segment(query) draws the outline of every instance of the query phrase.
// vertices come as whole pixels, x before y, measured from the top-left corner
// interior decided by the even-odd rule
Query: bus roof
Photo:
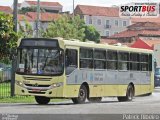
[[[153,53],[153,50],[141,49],[137,48],[133,48],[125,46],[119,46],[104,44],[93,43],[85,42],[75,41],[67,40],[63,40],[65,45],[70,46],[85,47],[91,48],[104,49],[109,49],[123,51],[137,52],[148,53]]]

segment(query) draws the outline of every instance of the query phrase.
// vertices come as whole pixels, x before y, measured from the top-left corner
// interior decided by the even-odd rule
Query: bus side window
[[[66,73],[68,75],[77,68],[77,50],[73,49],[66,49],[65,59]]]

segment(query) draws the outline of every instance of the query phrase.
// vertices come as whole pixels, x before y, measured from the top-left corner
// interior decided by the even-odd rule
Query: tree
[[[94,41],[95,42],[99,43],[100,41],[100,35],[98,31],[97,32],[94,26],[85,26],[85,32],[84,30],[85,35],[84,40]]]
[[[18,25],[19,23],[19,30],[18,34],[20,38],[28,38],[26,37],[30,38],[28,37],[33,37],[33,31],[32,27],[26,19],[24,19],[25,23],[25,26],[22,26],[19,21]]]
[[[37,7],[23,7],[17,12],[20,14],[24,14],[28,12],[37,12]],[[40,8],[41,12],[45,12],[46,11],[42,8]]]
[[[100,38],[100,35],[93,26],[86,26],[83,19],[80,18],[80,16],[75,16],[74,18],[70,16],[64,15],[65,16],[61,16],[58,20],[54,21],[50,24],[49,25],[45,32],[42,32],[42,36],[45,37],[49,38],[58,37],[62,37],[66,39],[78,39],[82,41],[90,40],[92,41],[99,42]]]
[[[17,46],[18,35],[13,31],[13,24],[12,17],[11,15],[0,12],[0,58],[1,60],[4,59],[8,58],[10,53],[11,49],[15,49]]]
[[[42,36],[45,37],[49,38],[58,37],[62,37],[66,39],[76,39],[83,40],[85,35],[84,33],[85,29],[84,27],[85,25],[84,21],[78,16],[76,16],[73,18],[69,16],[65,15],[62,16],[58,19],[55,21],[54,21],[50,24],[49,25],[45,32],[42,33]]]

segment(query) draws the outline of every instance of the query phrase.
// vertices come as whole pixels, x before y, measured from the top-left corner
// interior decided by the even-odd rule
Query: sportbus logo
[[[155,18],[153,17],[158,17],[159,15],[159,4],[157,3],[130,3],[132,4],[122,5],[119,7],[119,16],[122,17],[142,17],[146,18],[151,17]]]

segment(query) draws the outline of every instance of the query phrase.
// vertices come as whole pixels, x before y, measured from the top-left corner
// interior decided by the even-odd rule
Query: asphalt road
[[[76,115],[91,114],[93,115],[98,114],[143,114],[160,114],[160,88],[156,88],[154,92],[149,96],[145,96],[135,97],[132,102],[118,102],[117,98],[115,97],[109,97],[103,98],[102,102],[100,103],[88,103],[88,102],[85,104],[73,104],[72,101],[66,101],[62,103],[51,103],[48,105],[37,105],[36,103],[32,104],[17,103],[13,104],[12,103],[2,104],[0,102],[0,113],[3,114],[38,114],[36,115],[43,114],[71,114],[73,115],[78,114]],[[83,119],[81,117],[77,117],[81,120]],[[63,116],[64,115],[60,116],[63,117]],[[159,118],[160,120],[160,115]]]

